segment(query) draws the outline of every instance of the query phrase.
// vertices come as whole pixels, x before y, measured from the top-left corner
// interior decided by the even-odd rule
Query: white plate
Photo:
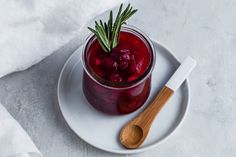
[[[190,99],[190,92],[188,80],[184,82],[180,89],[177,90],[170,100],[161,111],[155,120],[152,126],[148,136],[142,146],[137,149],[129,150],[126,149],[121,146],[118,139],[119,132],[123,125],[125,124],[139,113],[152,99],[157,92],[165,83],[172,74],[177,68],[180,63],[171,52],[156,42],[153,42],[156,52],[156,64],[152,76],[152,84],[151,93],[145,105],[137,111],[127,115],[119,116],[115,116],[107,115],[96,110],[88,103],[83,94],[82,89],[82,82],[83,68],[81,62],[81,48],[75,51],[65,64],[61,72],[58,83],[58,96],[60,109],[66,121],[73,131],[82,139],[91,145],[102,150],[114,153],[123,154],[128,154],[142,152],[157,146],[163,141],[169,137],[179,125],[183,119],[186,113]]]

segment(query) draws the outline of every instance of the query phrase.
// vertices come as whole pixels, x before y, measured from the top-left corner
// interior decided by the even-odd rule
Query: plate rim
[[[186,102],[186,107],[180,120],[173,130],[167,135],[159,141],[146,147],[142,148],[135,149],[131,149],[117,150],[104,148],[96,145],[87,141],[77,133],[68,120],[63,112],[61,104],[60,93],[61,93],[60,90],[61,81],[63,73],[66,67],[74,55],[76,51],[82,47],[83,47],[83,44],[82,44],[70,55],[64,64],[62,68],[58,79],[57,88],[57,93],[58,103],[60,110],[61,113],[66,122],[72,131],[81,139],[88,144],[93,147],[110,153],[119,154],[134,154],[144,152],[154,148],[158,146],[170,138],[175,132],[182,124],[186,117],[187,113],[188,112],[191,99],[191,90],[189,78],[186,79],[187,92],[188,96]],[[168,48],[162,43],[158,41],[151,39],[151,41],[164,49],[179,63],[180,63],[180,61],[176,55]]]

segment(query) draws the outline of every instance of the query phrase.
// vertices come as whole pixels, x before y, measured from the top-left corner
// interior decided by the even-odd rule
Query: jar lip
[[[97,74],[93,73],[92,75],[92,68],[91,70],[87,64],[86,66],[86,52],[88,44],[94,37],[95,39],[95,35],[91,33],[86,40],[84,46],[83,44],[82,53],[82,63],[84,71],[88,74],[88,76],[92,79],[97,83],[102,86],[111,89],[126,89],[131,88],[138,85],[148,78],[151,74],[155,65],[156,59],[156,53],[152,42],[150,38],[143,32],[137,28],[133,26],[129,25],[125,24],[127,25],[122,26],[121,31],[124,31],[129,32],[139,37],[139,38],[143,38],[142,40],[147,43],[151,52],[151,59],[150,63],[148,67],[143,74],[136,78],[135,80],[127,82],[112,82],[104,79],[100,77]]]

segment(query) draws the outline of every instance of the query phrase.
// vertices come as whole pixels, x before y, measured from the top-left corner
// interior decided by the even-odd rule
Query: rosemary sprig
[[[97,39],[104,51],[108,53],[111,52],[112,48],[114,48],[118,45],[119,41],[119,36],[121,28],[122,25],[125,24],[126,20],[128,20],[136,11],[137,13],[137,9],[133,9],[133,8],[129,3],[128,6],[123,10],[122,11],[123,5],[124,4],[121,4],[115,20],[113,24],[113,13],[111,10],[110,13],[108,22],[103,22],[100,20],[99,22],[95,21],[95,29],[88,27],[88,29],[96,35]]]

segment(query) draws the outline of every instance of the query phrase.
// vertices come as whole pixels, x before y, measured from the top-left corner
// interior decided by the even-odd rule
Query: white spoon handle
[[[189,57],[187,57],[181,64],[175,72],[171,77],[168,82],[167,82],[165,86],[166,86],[173,90],[174,91],[176,91],[180,86],[183,82],[188,76],[194,68],[196,66],[196,62],[193,58]]]

